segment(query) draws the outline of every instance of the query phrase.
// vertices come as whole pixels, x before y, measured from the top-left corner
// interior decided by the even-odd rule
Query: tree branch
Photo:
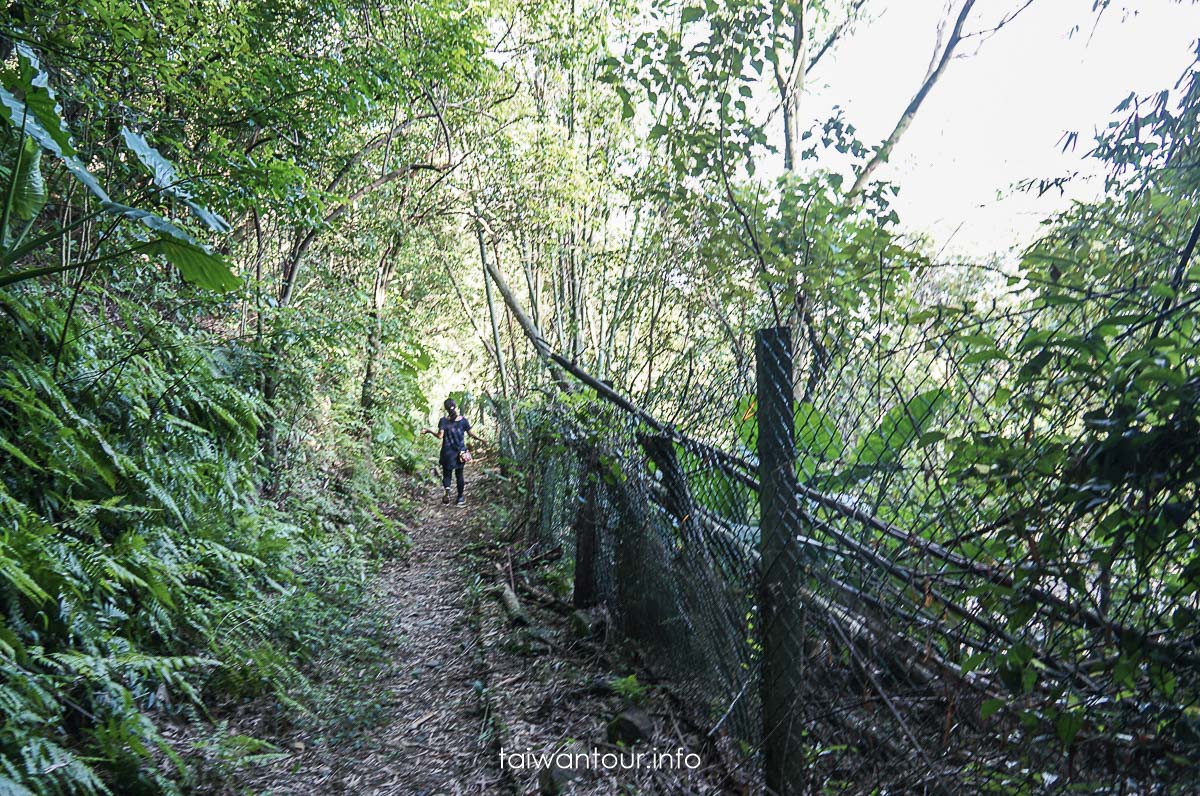
[[[920,88],[904,111],[891,133],[860,172],[846,197],[847,204],[856,200],[873,174],[883,163],[887,162],[896,144],[910,126],[916,114],[935,84],[942,75],[962,37],[962,30],[976,0],[965,0],[946,44],[939,58],[935,54],[936,64],[927,75]]]

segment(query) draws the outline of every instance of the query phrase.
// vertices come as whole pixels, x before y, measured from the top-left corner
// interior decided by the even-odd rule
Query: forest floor
[[[413,540],[409,553],[383,563],[369,597],[371,634],[377,639],[383,665],[359,667],[337,661],[318,662],[318,666],[343,670],[330,695],[339,705],[325,728],[319,717],[284,737],[263,710],[243,711],[226,730],[272,743],[271,751],[225,773],[219,786],[204,792],[272,795],[361,794],[428,796],[459,794],[705,794],[746,792],[728,774],[708,740],[685,722],[679,705],[611,640],[602,614],[577,615],[560,594],[566,577],[553,552],[514,563],[512,548],[501,539],[508,527],[499,478],[478,470],[465,508],[441,505],[439,487],[430,483],[412,485],[413,515],[402,517]],[[526,754],[553,754],[565,750],[574,755],[575,767],[540,766]],[[502,601],[503,582],[520,601],[521,615],[514,616]]]

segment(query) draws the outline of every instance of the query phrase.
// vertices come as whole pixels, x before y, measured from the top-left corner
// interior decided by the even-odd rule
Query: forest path
[[[470,625],[462,562],[457,553],[471,543],[481,499],[474,492],[466,506],[443,505],[438,497],[426,496],[413,520],[413,547],[405,560],[388,562],[378,577],[376,600],[394,624],[389,634],[395,641],[393,678],[371,684],[373,688],[386,690],[390,722],[380,730],[379,746],[364,758],[345,761],[349,767],[340,784],[349,793],[428,795],[507,792],[484,746],[479,689],[481,669],[477,639]]]
[[[439,796],[521,794],[600,796],[621,792],[649,794],[708,794],[741,792],[704,736],[687,727],[679,708],[662,688],[632,678],[647,731],[640,748],[697,753],[698,769],[541,771],[526,764],[502,766],[500,752],[561,750],[623,752],[608,736],[608,721],[634,706],[614,682],[640,669],[602,636],[583,639],[571,623],[571,605],[550,593],[563,574],[553,550],[542,553],[543,565],[514,567],[511,546],[500,538],[509,526],[499,479],[479,468],[468,483],[466,508],[441,504],[441,486],[431,481],[412,485],[413,510],[404,517],[413,544],[406,556],[386,561],[373,581],[369,601],[386,665],[338,687],[339,714],[364,716],[356,729],[329,743],[288,743],[289,753],[237,779],[250,790],[222,791],[270,796],[353,794],[364,796]],[[522,597],[522,622],[515,622],[496,597],[499,583],[515,584]],[[336,664],[343,671],[355,669],[352,661]]]
[[[370,613],[346,619],[346,628],[328,627],[328,633],[357,633],[375,650],[367,663],[350,658],[319,661],[316,669],[340,673],[324,690],[326,707],[292,730],[272,730],[270,717],[261,708],[240,719],[238,730],[273,742],[284,754],[269,755],[262,765],[244,767],[216,793],[264,796],[447,796],[512,793],[487,742],[485,706],[481,678],[485,678],[475,616],[480,600],[468,589],[469,563],[463,553],[478,534],[488,532],[496,497],[485,471],[477,470],[469,480],[465,508],[441,503],[442,488],[435,479],[412,480],[404,497],[411,507],[400,517],[411,538],[412,548],[399,557],[385,559],[370,584],[365,603]]]

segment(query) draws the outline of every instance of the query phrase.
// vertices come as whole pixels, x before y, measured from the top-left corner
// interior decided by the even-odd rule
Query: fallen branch
[[[521,604],[512,588],[508,584],[504,583],[498,585],[494,590],[502,605],[511,623],[517,626],[529,626],[531,621]]]
[[[529,583],[523,579],[516,580],[518,590],[530,597],[543,606],[562,615],[569,615],[575,610],[573,606],[561,599]]]

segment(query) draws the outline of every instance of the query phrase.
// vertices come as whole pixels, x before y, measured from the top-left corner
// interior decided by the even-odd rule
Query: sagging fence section
[[[714,738],[739,752],[749,775],[775,793],[1037,793],[1072,786],[1091,793],[1185,793],[1200,779],[1200,600],[1200,553],[1195,516],[1200,469],[1196,321],[1189,313],[1162,307],[1158,296],[1131,292],[1026,310],[938,309],[873,333],[817,336],[780,327],[757,332],[754,372],[715,373],[691,411],[669,426],[559,356],[557,364],[592,389],[525,416],[526,464],[536,518],[527,533],[530,544],[563,545],[572,555],[576,605],[605,605],[620,632],[637,642],[660,673],[672,681]],[[1151,329],[1146,309],[1164,309]]]

